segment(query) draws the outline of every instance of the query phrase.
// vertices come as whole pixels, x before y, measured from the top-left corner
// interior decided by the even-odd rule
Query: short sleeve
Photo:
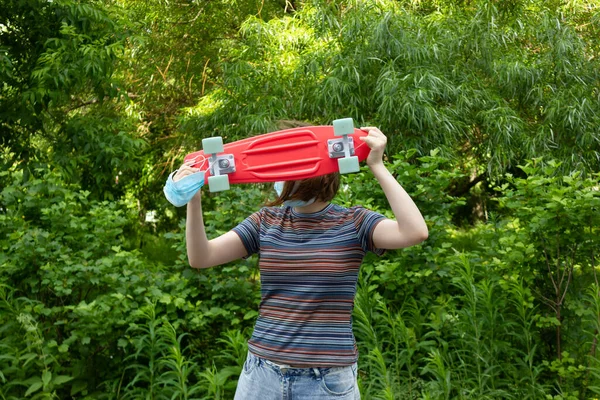
[[[260,248],[260,230],[262,210],[252,214],[234,228],[231,230],[234,232],[240,237],[246,249],[249,256],[258,253]]]
[[[376,248],[373,241],[373,233],[375,228],[379,222],[383,221],[386,217],[379,213],[367,209],[363,207],[356,207],[354,214],[354,221],[357,231],[357,236],[363,250],[366,252],[370,251],[380,256],[385,253],[385,249]]]

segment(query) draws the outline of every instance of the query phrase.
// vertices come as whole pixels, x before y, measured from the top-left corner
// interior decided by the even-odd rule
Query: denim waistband
[[[249,351],[248,354],[248,358],[251,363],[256,363],[258,366],[263,365],[273,370],[282,374],[294,375],[298,376],[303,375],[312,375],[319,377],[338,370],[352,367],[353,366],[327,367],[295,367],[283,364],[280,364],[255,355]]]

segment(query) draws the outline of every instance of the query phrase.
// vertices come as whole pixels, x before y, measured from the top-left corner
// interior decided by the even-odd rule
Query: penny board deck
[[[312,126],[284,130],[260,135],[223,145],[224,152],[216,155],[225,157],[226,162],[234,161],[235,167],[235,172],[228,173],[229,182],[233,184],[242,183],[254,183],[293,180],[299,180],[333,173],[339,171],[338,158],[331,158],[329,141],[339,139],[339,136],[335,136],[333,126]],[[352,155],[357,156],[359,161],[365,160],[370,152],[369,146],[358,138],[367,136],[367,132],[354,128],[354,133],[349,135],[354,144],[354,151]],[[199,167],[203,164],[207,168],[209,156],[203,150],[187,154],[184,161],[197,160],[192,166]],[[206,172],[205,182],[212,174],[209,167]]]

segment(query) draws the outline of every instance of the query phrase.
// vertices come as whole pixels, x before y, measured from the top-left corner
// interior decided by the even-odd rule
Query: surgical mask
[[[173,181],[173,176],[178,171],[174,171],[169,176],[163,190],[164,194],[168,201],[176,207],[181,207],[187,204],[204,184],[205,171],[198,172],[187,176],[177,181]]]
[[[314,203],[317,197],[313,197],[313,198],[307,201],[301,200],[286,200],[284,201],[284,205],[288,207],[302,207],[310,205]],[[274,188],[278,195],[280,197],[283,191],[284,183],[283,181],[278,181],[274,183]],[[290,193],[292,194],[296,191],[295,190]]]

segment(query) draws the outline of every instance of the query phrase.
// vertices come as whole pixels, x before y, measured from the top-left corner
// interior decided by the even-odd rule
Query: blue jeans
[[[249,352],[239,380],[234,400],[324,400],[328,399],[343,400],[360,400],[360,395],[357,383],[357,364],[345,367],[323,368],[281,368],[274,363],[256,356]]]

